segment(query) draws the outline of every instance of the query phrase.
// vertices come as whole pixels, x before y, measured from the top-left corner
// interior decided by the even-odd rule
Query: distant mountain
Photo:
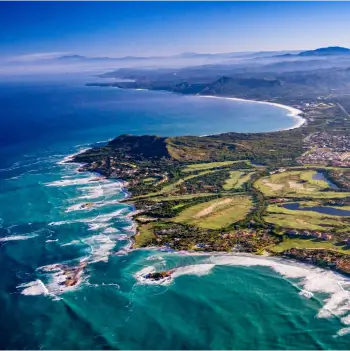
[[[340,47],[336,46],[334,47],[318,48],[318,49],[306,51],[303,51],[296,55],[297,56],[303,57],[314,56],[331,56],[346,55],[350,55],[350,49],[344,47]]]
[[[180,54],[169,56],[151,56],[147,57],[143,56],[136,56],[114,57],[94,57],[84,56],[75,54],[69,55],[65,55],[57,58],[49,59],[52,60],[56,60],[69,62],[80,61],[88,62],[91,61],[113,61],[117,62],[130,61],[137,61],[158,60],[181,59],[186,59],[193,60],[197,59],[218,60],[223,60],[234,59],[238,58],[242,59],[270,57],[275,54],[280,54],[281,57],[285,55],[289,55],[293,56],[293,54],[298,52],[290,52],[282,51],[278,52],[274,51],[268,51],[264,52],[239,52],[217,53],[205,53],[185,52]]]
[[[335,90],[340,91],[348,91],[350,84],[350,70],[346,69],[330,68],[332,69],[312,70],[308,70],[300,72],[275,73],[277,74],[268,73],[264,74],[259,72],[255,77],[252,73],[240,74],[232,76],[225,75],[211,81],[211,75],[207,77],[207,81],[203,78],[199,80],[190,78],[182,81],[172,80],[169,75],[165,81],[163,77],[156,76],[145,78],[143,75],[139,81],[136,76],[136,82],[127,82],[91,83],[90,86],[113,86],[121,88],[130,89],[141,88],[153,90],[164,90],[178,93],[196,95],[230,96],[264,100],[272,97],[299,96],[303,95],[307,98],[313,98],[320,95],[334,93]]]
[[[343,47],[333,46],[335,47],[330,47],[320,48],[313,50],[302,51],[294,54],[292,53],[278,54],[280,55],[273,56],[273,58],[282,58],[280,59],[289,58],[293,58],[300,57],[304,58],[313,57],[322,57],[343,56],[350,55],[350,49]]]
[[[244,53],[213,53],[215,54],[207,53],[193,53],[189,52],[176,55],[168,56],[135,56],[113,57],[92,57],[73,54],[71,55],[66,55],[49,59],[51,61],[56,61],[69,63],[72,62],[112,62],[119,63],[130,62],[135,63],[139,62],[143,63],[152,62],[164,62],[173,60],[180,61],[186,61],[205,60],[209,60],[219,61],[235,57],[241,57]]]
[[[54,59],[54,60],[67,61],[119,61],[130,60],[128,61],[135,60],[146,60],[149,58],[145,57],[135,57],[131,56],[123,57],[115,57],[117,58],[109,57],[90,57],[79,55],[66,55]]]
[[[61,56],[53,59],[64,60],[76,60],[87,59],[87,57],[79,55],[63,55],[65,56]]]
[[[350,58],[342,60],[338,59],[336,63],[334,62],[336,59],[331,60],[329,59],[323,59],[317,56],[313,56],[308,59],[298,59],[294,58],[293,60],[283,60],[262,66],[257,68],[257,71],[266,72],[293,72],[310,70],[319,69],[323,69],[335,67],[348,67],[350,63]]]
[[[59,64],[67,65],[74,64],[101,65],[106,64],[109,66],[115,65],[117,67],[139,66],[146,67],[161,67],[166,66],[175,68],[179,67],[208,64],[221,64],[225,63],[236,64],[240,64],[245,61],[250,65],[249,60],[257,64],[257,60],[261,60],[265,58],[274,57],[273,55],[282,55],[287,54],[291,55],[296,54],[299,52],[275,51],[265,52],[238,52],[216,53],[206,53],[186,52],[179,54],[167,56],[124,56],[114,57],[104,56],[100,57],[92,56],[88,56],[77,54],[68,54],[56,57],[48,58],[39,58],[36,60],[32,60],[31,63],[40,64]]]
[[[188,94],[217,95],[235,95],[243,92],[244,93],[255,91],[278,89],[283,85],[282,81],[277,79],[255,78],[239,78],[223,76],[213,82],[209,83],[195,84],[191,84],[187,82],[177,84],[165,90],[167,90]]]

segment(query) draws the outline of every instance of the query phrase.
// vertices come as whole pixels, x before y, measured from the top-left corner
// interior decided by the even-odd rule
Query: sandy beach
[[[292,127],[288,128],[280,129],[281,130],[289,130],[301,127],[303,125],[306,123],[306,119],[299,115],[303,113],[304,112],[300,110],[293,107],[277,103],[265,101],[253,100],[238,98],[230,97],[226,97],[207,95],[198,95],[198,97],[208,98],[223,99],[235,101],[249,102],[251,103],[252,102],[261,104],[265,104],[282,108],[291,112],[287,115],[290,116],[296,120],[296,122]]]

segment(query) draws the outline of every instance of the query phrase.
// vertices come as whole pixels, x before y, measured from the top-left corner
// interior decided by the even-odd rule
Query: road
[[[350,118],[350,115],[346,110],[341,104],[337,103],[337,104],[339,107],[347,116],[348,117]]]

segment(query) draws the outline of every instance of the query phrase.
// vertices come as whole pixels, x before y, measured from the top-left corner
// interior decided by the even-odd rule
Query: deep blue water
[[[173,135],[195,134],[199,135],[229,131],[264,131],[290,127],[295,122],[280,108],[249,103],[175,95],[169,93],[96,88],[87,88],[79,84],[42,84],[36,85],[29,84],[0,86],[0,309],[0,348],[8,349],[348,349],[350,345],[349,328],[349,279],[315,268],[281,260],[245,255],[214,255],[198,256],[181,253],[166,253],[154,250],[127,251],[130,236],[134,234],[134,224],[127,216],[133,209],[129,204],[119,202],[125,195],[120,182],[98,179],[92,174],[76,173],[77,165],[59,163],[68,155],[123,133]],[[65,265],[75,267],[82,263],[87,265],[81,276],[81,283],[72,289],[61,285]],[[175,268],[172,281],[150,286],[141,278],[147,271]],[[80,205],[89,202],[93,206],[83,210]]]
[[[38,146],[49,148],[56,142],[62,143],[68,141],[73,146],[72,141],[91,142],[105,140],[123,133],[138,134],[156,134],[164,136],[185,135],[199,135],[212,134],[230,131],[243,132],[250,132],[271,131],[291,127],[296,123],[294,118],[287,116],[288,111],[277,107],[252,103],[191,96],[185,96],[164,92],[125,90],[113,88],[85,87],[81,81],[74,84],[46,84],[34,85],[27,83],[19,87],[18,84],[0,85],[0,103],[2,117],[0,121],[0,127],[3,132],[0,136],[1,145],[10,146],[16,144],[17,149],[21,145],[25,150],[29,147]],[[11,149],[8,154],[13,154]]]

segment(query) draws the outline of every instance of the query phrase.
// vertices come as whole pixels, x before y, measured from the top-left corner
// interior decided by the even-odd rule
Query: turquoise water
[[[0,304],[2,315],[0,322],[0,345],[3,349],[348,349],[350,345],[350,313],[349,280],[336,274],[307,266],[267,258],[242,255],[217,255],[197,256],[184,253],[166,253],[155,250],[128,251],[129,239],[136,229],[128,215],[134,208],[119,201],[127,195],[119,182],[96,179],[96,175],[76,172],[77,165],[60,163],[66,156],[125,132],[169,135],[184,134],[205,134],[224,131],[256,131],[264,126],[268,130],[290,127],[294,122],[284,111],[276,107],[143,91],[122,91],[115,89],[86,88],[79,85],[42,85],[0,86],[0,219],[0,269]],[[86,262],[79,286],[68,288],[61,285],[63,265],[74,266]],[[172,280],[157,284],[149,284],[142,278],[146,272],[175,268]],[[92,203],[90,208],[81,209],[80,204]]]

